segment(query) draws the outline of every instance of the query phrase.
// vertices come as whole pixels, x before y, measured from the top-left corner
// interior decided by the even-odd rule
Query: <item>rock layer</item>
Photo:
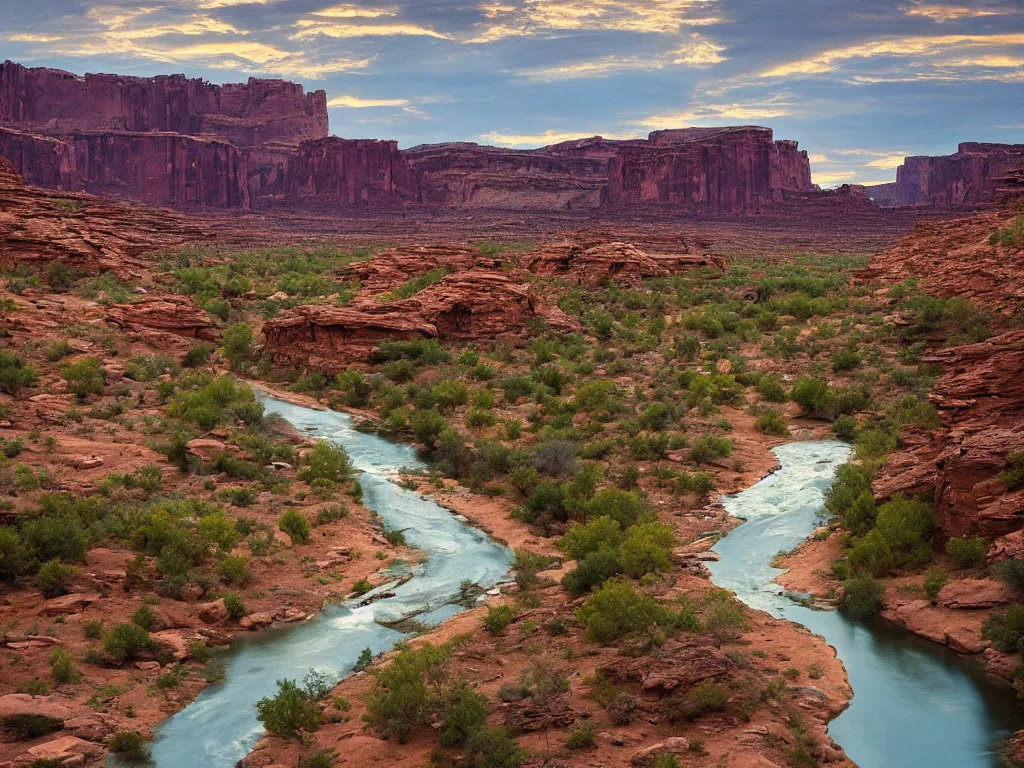
[[[897,181],[891,184],[875,185],[868,188],[872,197],[880,203],[897,206],[915,206],[928,205],[946,209],[969,208],[996,200],[1001,178],[1024,167],[1024,144],[961,143],[955,155],[933,157],[925,156],[907,157],[897,171]]]

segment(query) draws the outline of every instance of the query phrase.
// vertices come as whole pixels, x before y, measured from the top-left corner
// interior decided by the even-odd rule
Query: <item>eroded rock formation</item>
[[[897,206],[929,205],[946,209],[969,208],[996,200],[1001,177],[1024,167],[1024,144],[1014,145],[970,142],[960,144],[956,154],[936,157],[923,156],[907,157],[897,171],[897,181],[891,184],[875,185],[868,188],[870,195],[879,203]]]
[[[56,193],[25,186],[20,175],[9,161],[0,156],[0,264],[9,267],[24,265],[39,269],[57,259],[82,272],[110,271],[123,276],[142,271],[146,265],[138,258],[142,253],[168,248],[205,237],[205,233],[175,213],[115,202],[81,194]]]
[[[699,128],[654,132],[645,144],[624,146],[610,162],[606,199],[609,204],[653,203],[670,205],[678,210],[695,214],[719,215],[757,212],[767,203],[784,199],[788,193],[813,191],[808,154],[798,150],[797,143],[790,141],[774,141],[771,129],[758,127],[736,127],[732,128]]]

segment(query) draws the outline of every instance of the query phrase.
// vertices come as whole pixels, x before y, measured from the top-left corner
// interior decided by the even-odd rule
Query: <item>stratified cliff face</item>
[[[624,146],[610,162],[606,201],[610,204],[655,203],[669,205],[687,213],[717,215],[757,212],[765,203],[784,199],[788,193],[813,191],[809,160],[806,152],[799,151],[795,141],[774,141],[771,129],[756,127],[739,127],[716,129],[685,129],[652,133],[647,143]]]
[[[5,158],[29,184],[46,188],[71,190],[84,188],[84,183],[76,172],[74,152],[70,144],[55,138],[0,127],[0,158]]]
[[[217,85],[179,75],[142,78],[103,74],[77,75],[49,68],[30,68],[8,61],[0,65],[0,123],[25,127],[55,136],[78,130],[103,130],[138,132],[161,131],[192,135],[217,135],[239,146],[254,146],[270,141],[296,141],[327,137],[328,121],[325,91],[305,93],[301,85],[283,81],[251,78],[244,84]]]
[[[1001,179],[1016,170],[1024,168],[1024,145],[961,143],[956,154],[942,157],[907,157],[903,165],[897,169],[897,181],[893,184],[878,185],[868,188],[870,195],[880,203],[896,206],[918,206],[929,205],[945,209],[970,208],[996,200]]]
[[[609,162],[623,143],[597,138],[554,145],[535,150],[512,150],[467,143],[459,143],[418,146],[403,152],[419,181],[420,201],[429,206],[450,206],[556,210],[595,208],[600,205],[602,192],[607,182]]]

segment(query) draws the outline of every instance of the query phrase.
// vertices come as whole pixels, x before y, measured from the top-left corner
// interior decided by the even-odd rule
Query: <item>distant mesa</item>
[[[809,157],[794,141],[775,140],[770,128],[751,126],[653,131],[647,139],[610,140],[597,136],[526,151],[465,142],[418,146],[400,151],[395,141],[330,137],[326,93],[281,80],[249,78],[248,83],[217,85],[179,75],[144,78],[105,74],[78,75],[47,68],[29,68],[8,61],[0,66],[0,156],[8,158],[29,184],[51,189],[80,190],[181,209],[300,210],[326,214],[345,209],[384,211],[408,208],[574,211],[644,207],[697,216],[754,215],[782,203],[802,205],[821,192],[812,184]],[[1023,164],[1024,146],[964,145],[953,158],[909,158],[896,184],[871,187],[867,193],[884,205],[974,205],[993,198],[998,178]],[[850,188],[851,194],[828,198],[827,205],[869,204],[859,188]]]

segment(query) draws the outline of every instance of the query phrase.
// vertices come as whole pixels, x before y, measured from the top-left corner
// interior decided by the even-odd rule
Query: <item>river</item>
[[[1013,691],[990,680],[980,668],[941,645],[922,639],[878,617],[867,621],[851,620],[839,611],[814,610],[792,600],[774,580],[782,571],[770,565],[776,553],[793,550],[822,521],[818,515],[837,468],[849,458],[849,446],[838,441],[791,443],[774,449],[782,468],[741,493],[722,500],[729,515],[746,520],[713,547],[722,559],[708,564],[715,584],[734,591],[744,603],[775,616],[802,624],[834,646],[845,665],[854,694],[850,707],[828,726],[830,735],[861,768],[990,768],[999,764],[992,748],[997,741],[1024,727],[1024,708],[1015,701]]]
[[[350,673],[361,651],[368,647],[376,654],[387,650],[407,636],[380,623],[415,616],[422,624],[435,624],[459,611],[460,584],[468,580],[488,589],[509,573],[512,553],[434,502],[395,484],[392,479],[399,468],[425,466],[411,446],[397,444],[354,430],[350,416],[332,411],[318,411],[259,395],[268,412],[277,412],[304,434],[329,440],[345,448],[354,466],[360,471],[364,505],[378,513],[389,528],[404,530],[407,543],[425,553],[425,561],[415,566],[413,577],[399,585],[383,585],[358,601],[388,589],[395,594],[360,607],[354,603],[328,606],[318,617],[304,624],[239,637],[226,660],[225,681],[205,689],[196,700],[159,726],[151,746],[155,765],[162,768],[233,768],[263,734],[253,703],[276,692],[276,681],[283,678],[300,679],[312,667],[338,681]]]

